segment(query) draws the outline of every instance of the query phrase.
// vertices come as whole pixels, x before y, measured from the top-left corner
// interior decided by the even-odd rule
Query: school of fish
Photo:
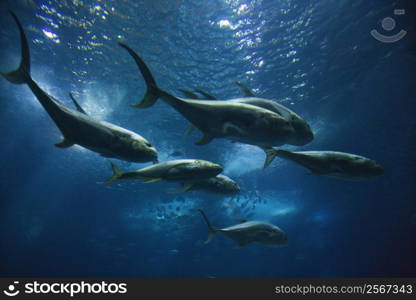
[[[150,70],[138,53],[124,43],[119,43],[120,47],[127,51],[136,64],[145,82],[147,89],[142,100],[132,107],[143,109],[151,107],[159,98],[183,116],[190,124],[183,137],[188,136],[194,129],[198,129],[202,135],[196,145],[201,146],[221,138],[232,141],[256,146],[263,150],[266,156],[263,168],[268,167],[276,157],[288,160],[309,170],[309,174],[319,175],[355,181],[364,181],[383,175],[384,168],[373,160],[359,155],[333,151],[291,151],[274,147],[286,145],[303,146],[309,143],[315,138],[310,126],[303,118],[288,108],[272,100],[256,97],[254,93],[241,82],[236,82],[244,94],[241,98],[220,100],[209,92],[200,89],[190,90],[179,88],[186,98],[179,97],[167,92],[158,86]],[[74,104],[75,109],[67,107],[43,90],[31,77],[29,45],[23,27],[15,13],[9,12],[19,28],[21,47],[21,59],[19,67],[15,70],[7,73],[0,72],[1,76],[11,83],[27,85],[61,132],[63,139],[54,145],[60,148],[68,148],[74,145],[78,145],[95,152],[104,157],[139,163],[152,162],[152,165],[137,170],[124,172],[112,161],[111,166],[113,175],[101,184],[110,184],[119,180],[135,180],[142,179],[144,184],[162,181],[178,183],[177,194],[193,190],[227,196],[238,194],[241,190],[240,186],[232,179],[222,174],[223,167],[215,162],[195,159],[176,159],[159,163],[157,148],[145,138],[135,132],[107,122],[95,120],[87,114],[71,93],[68,93]],[[238,224],[223,228],[215,228],[202,210],[198,210],[208,226],[209,234],[207,242],[211,241],[215,234],[223,234],[237,243],[236,249],[251,243],[274,247],[286,246],[289,242],[286,233],[278,227],[268,222],[241,220]],[[173,156],[184,156],[181,152],[175,151]]]

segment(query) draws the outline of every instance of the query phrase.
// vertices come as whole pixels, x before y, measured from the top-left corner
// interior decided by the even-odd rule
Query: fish
[[[192,185],[194,181],[214,177],[221,173],[223,169],[221,165],[209,161],[193,159],[182,159],[178,160],[173,160],[159,163],[137,170],[123,173],[117,165],[111,162],[111,166],[113,171],[113,176],[102,183],[105,184],[111,184],[118,180],[127,179],[147,179],[142,183],[152,183],[162,181],[184,182],[187,185],[183,188],[189,189]]]
[[[241,82],[238,81],[237,84],[243,92],[243,97],[230,99],[226,101],[249,104],[255,106],[257,106],[269,110],[278,114],[282,117],[289,121],[294,130],[294,133],[286,143],[287,144],[297,146],[303,146],[311,142],[314,138],[314,134],[308,122],[287,107],[272,100],[256,97],[252,91],[245,85]],[[195,89],[195,91],[203,95],[203,99],[191,91],[184,89],[180,89],[185,95],[192,99],[205,100],[217,100],[216,97],[200,89]],[[182,137],[186,137],[190,135],[195,128],[191,123]]]
[[[156,163],[158,155],[156,148],[142,136],[134,132],[113,124],[103,121],[98,121],[87,115],[82,109],[74,110],[65,106],[52,96],[42,90],[39,86],[32,78],[30,72],[30,55],[28,42],[21,24],[17,16],[11,10],[10,12],[18,27],[20,35],[21,47],[21,61],[19,67],[15,70],[8,73],[0,72],[1,76],[13,84],[26,84],[49,115],[59,129],[63,136],[60,142],[54,145],[59,148],[68,148],[76,144],[100,154],[102,157],[114,158],[132,162],[152,162]]]
[[[304,151],[294,152],[282,149],[273,149],[267,150],[269,153],[268,157],[272,160],[267,162],[269,165],[276,155],[277,156],[294,162],[308,169],[311,172],[308,174],[319,175],[323,175],[343,179],[357,181],[363,181],[377,177],[384,174],[384,168],[373,160],[362,156],[343,152],[329,151]]]
[[[208,239],[205,242],[205,244],[211,242],[215,234],[221,233],[236,242],[238,244],[233,248],[238,249],[243,247],[250,243],[256,243],[264,246],[275,247],[283,247],[288,245],[288,238],[285,232],[278,227],[272,224],[260,221],[248,221],[243,219],[239,224],[220,229],[213,227],[203,210],[198,209],[206,223],[208,227],[209,231]]]
[[[144,98],[137,104],[132,107],[141,108],[145,108],[150,107],[160,98],[181,114],[191,123],[199,129],[203,134],[202,138],[194,144],[199,145],[206,145],[216,138],[224,138],[234,141],[257,146],[264,150],[276,146],[283,145],[290,141],[294,133],[294,130],[289,121],[278,114],[269,110],[256,106],[248,104],[228,101],[201,101],[176,97],[159,88],[156,83],[149,69],[139,55],[126,44],[119,42],[119,45],[129,53],[135,61],[140,71],[144,78],[147,88]]]
[[[188,190],[200,190],[208,193],[217,194],[228,196],[231,196],[239,193],[241,190],[238,184],[233,180],[227,176],[221,174],[207,179],[195,181],[192,185]],[[184,187],[186,183],[182,183],[182,187]]]

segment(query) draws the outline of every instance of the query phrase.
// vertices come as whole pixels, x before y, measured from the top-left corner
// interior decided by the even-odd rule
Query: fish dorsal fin
[[[244,84],[240,81],[237,81],[236,83],[239,87],[243,93],[244,97],[254,97],[255,95],[251,89],[250,89]]]
[[[182,92],[185,96],[186,97],[192,99],[201,99],[196,94],[189,90],[181,88],[177,89]]]
[[[197,142],[196,141],[195,145],[205,145],[211,142],[214,138],[214,137],[208,134],[204,133],[203,137]]]
[[[76,100],[72,93],[70,91],[69,95],[74,104],[79,112],[84,113],[82,114],[88,115],[85,111],[79,104]]]
[[[203,90],[199,89],[195,89],[195,91],[199,93],[205,97],[205,100],[218,100],[217,97],[216,97],[213,95]]]

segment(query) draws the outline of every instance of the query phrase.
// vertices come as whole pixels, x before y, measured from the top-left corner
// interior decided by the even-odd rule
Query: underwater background
[[[13,70],[19,62],[20,46],[17,28],[6,9],[13,9],[23,24],[30,43],[33,78],[41,87],[71,108],[68,92],[73,91],[80,103],[91,116],[114,123],[139,133],[157,147],[160,161],[183,157],[209,160],[223,165],[225,174],[237,181],[241,188],[240,195],[229,197],[206,194],[200,191],[172,194],[175,184],[163,183],[142,184],[138,181],[122,181],[109,186],[97,184],[111,176],[110,160],[77,146],[61,150],[53,145],[61,139],[60,132],[28,88],[0,79],[0,276],[53,276],[186,277],[385,277],[416,276],[416,160],[416,87],[414,79],[416,67],[415,16],[412,1],[350,0],[215,0],[90,1],[76,0],[48,1],[23,0],[0,2],[0,71]],[[197,131],[184,140],[187,121],[163,101],[148,109],[134,109],[130,105],[138,102],[146,91],[143,79],[130,56],[116,42],[124,41],[140,53],[161,87],[180,97],[179,88],[201,88],[223,99],[241,96],[236,81],[243,81],[261,97],[272,99],[289,107],[310,123],[316,138],[304,147],[283,146],[292,150],[329,150],[350,152],[374,159],[386,168],[383,176],[367,182],[354,182],[308,175],[304,168],[278,158],[265,170],[261,170],[265,155],[259,148],[218,139],[205,146],[194,146],[200,135]],[[235,243],[220,234],[205,246],[208,229],[196,208],[202,208],[217,227],[235,225],[237,219],[264,220],[279,226],[289,237],[288,247],[270,248],[252,244],[238,250],[232,249]],[[382,43],[369,34],[374,29],[387,35],[406,29],[408,35],[394,43]],[[382,29],[382,20],[387,17],[396,19],[396,28],[391,32]],[[114,160],[125,170],[133,170],[149,165]],[[406,9],[405,15],[394,15],[394,9]]]

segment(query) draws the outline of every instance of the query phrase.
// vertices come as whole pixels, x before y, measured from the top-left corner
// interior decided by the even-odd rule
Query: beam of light
[[[228,174],[231,176],[239,176],[262,168],[264,163],[265,157],[265,152],[256,147],[250,145],[242,144],[236,144],[233,146],[229,145],[234,149],[230,149],[229,154],[225,158],[224,169],[224,173]]]

